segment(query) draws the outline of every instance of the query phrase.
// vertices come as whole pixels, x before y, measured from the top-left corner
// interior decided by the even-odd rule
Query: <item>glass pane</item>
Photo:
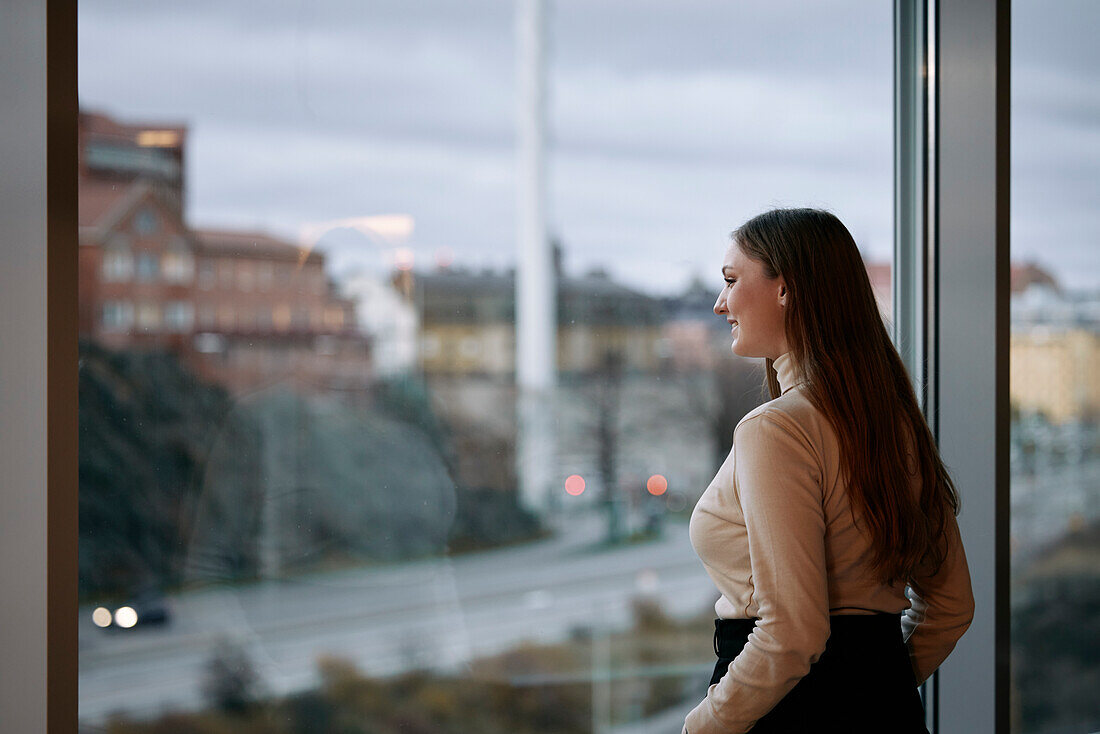
[[[517,257],[520,108],[516,5],[509,2],[199,2],[176,4],[92,0],[80,3],[80,716],[86,731],[673,732],[705,694],[711,670],[715,590],[688,541],[687,517],[727,454],[737,419],[762,400],[761,365],[732,358],[727,322],[712,313],[728,233],[753,214],[781,205],[826,207],[842,218],[859,242],[888,317],[893,226],[891,8],[882,3],[564,1],[547,4],[547,240],[554,244],[557,370],[544,443],[551,474],[538,501],[519,495],[528,467],[520,460],[516,361]]]
[[[1096,84],[1100,61],[1092,30],[1100,23],[1100,5],[1088,2],[1046,3],[1016,0],[1012,9],[1012,288],[1010,390],[1011,394],[1012,730],[1029,734],[1100,731],[1100,652],[1097,622],[1100,617],[1100,285],[1100,218],[1095,205],[1100,196],[1100,108]]]

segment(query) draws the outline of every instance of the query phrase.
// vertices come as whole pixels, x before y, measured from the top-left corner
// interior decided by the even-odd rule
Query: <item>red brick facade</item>
[[[370,377],[369,344],[357,328],[354,301],[340,297],[326,275],[324,257],[259,232],[191,230],[182,219],[182,159],[186,131],[183,127],[159,126],[152,130],[119,124],[101,115],[81,115],[79,330],[82,336],[114,349],[167,349],[175,352],[207,378],[239,392],[273,381],[291,378],[319,387],[363,385]]]

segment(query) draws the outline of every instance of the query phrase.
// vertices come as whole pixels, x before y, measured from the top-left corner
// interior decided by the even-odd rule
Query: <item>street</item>
[[[204,665],[217,647],[231,641],[246,648],[267,692],[279,694],[315,686],[317,657],[330,654],[354,662],[365,674],[386,675],[421,667],[460,672],[468,661],[511,648],[522,641],[553,642],[584,628],[596,634],[630,626],[631,600],[642,594],[658,599],[670,615],[694,615],[712,604],[717,595],[688,541],[686,523],[669,523],[659,540],[608,549],[598,547],[605,523],[595,511],[567,519],[556,537],[527,545],[460,556],[306,576],[282,582],[196,590],[168,598],[173,620],[165,627],[101,630],[91,622],[92,606],[80,611],[80,717],[85,724],[95,724],[117,710],[136,716],[151,716],[166,708],[193,709],[204,706],[201,687]]]

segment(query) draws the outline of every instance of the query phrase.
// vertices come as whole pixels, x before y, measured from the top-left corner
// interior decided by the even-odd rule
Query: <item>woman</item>
[[[957,526],[958,497],[919,408],[910,380],[880,317],[863,261],[849,232],[833,214],[812,209],[784,209],[758,215],[733,233],[722,269],[726,284],[713,309],[730,323],[734,354],[765,359],[770,400],[752,411],[736,425],[731,452],[692,512],[689,538],[719,591],[714,649],[719,657],[707,696],[685,719],[684,733],[740,732],[926,732],[917,688],[948,655],[973,618],[973,602],[969,574]]]

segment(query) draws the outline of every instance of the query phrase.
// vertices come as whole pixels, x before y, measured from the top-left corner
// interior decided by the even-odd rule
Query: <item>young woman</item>
[[[910,380],[883,324],[860,253],[845,226],[827,211],[785,208],[758,215],[734,232],[721,270],[726,284],[713,309],[730,323],[733,353],[764,359],[771,399],[745,416],[735,428],[731,452],[695,507],[690,524],[690,540],[721,594],[716,606],[715,650],[719,658],[706,698],[685,717],[686,734],[801,732],[927,732],[917,688],[944,660],[973,618],[973,602],[969,574],[956,520],[958,497],[918,405]]]

